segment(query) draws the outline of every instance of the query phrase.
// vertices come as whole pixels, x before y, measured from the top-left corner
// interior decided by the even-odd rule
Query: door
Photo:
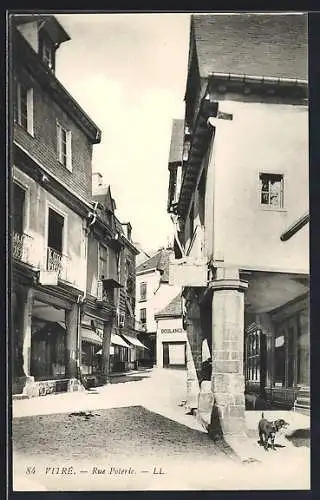
[[[169,345],[169,362],[170,366],[184,366],[185,364],[185,346],[186,345],[173,343]]]
[[[168,367],[169,365],[169,344],[167,342],[163,342],[163,367]]]
[[[186,367],[186,342],[163,342],[163,367],[168,367],[172,368],[177,367]]]

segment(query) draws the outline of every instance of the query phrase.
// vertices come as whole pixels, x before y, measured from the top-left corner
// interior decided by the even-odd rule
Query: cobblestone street
[[[19,489],[74,490],[201,489],[225,489],[266,488],[261,463],[244,464],[233,455],[227,445],[213,443],[193,416],[185,415],[184,408],[177,405],[184,397],[185,371],[156,370],[114,379],[110,385],[83,393],[71,393],[13,402],[14,488]],[[274,474],[271,481],[274,488],[286,488],[288,484],[287,474],[292,475],[291,483],[307,484],[306,457],[306,447],[301,447],[300,452],[282,474]],[[269,467],[277,467],[278,463],[270,463],[275,455],[268,453]],[[283,449],[278,452],[280,461]]]

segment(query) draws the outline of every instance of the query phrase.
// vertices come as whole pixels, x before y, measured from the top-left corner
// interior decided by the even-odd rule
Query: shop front
[[[273,276],[254,273],[249,279],[249,285],[246,300],[245,329],[245,378],[247,394],[254,394],[272,406],[292,409],[301,390],[309,392],[310,388],[310,350],[308,284],[308,276],[288,275],[281,275],[277,274]]]
[[[187,365],[187,334],[182,325],[182,318],[158,317],[157,315],[157,367],[164,368],[179,368],[186,369]]]
[[[143,357],[144,351],[148,349],[138,338],[129,332],[121,335],[125,342],[130,346],[128,354],[128,366],[129,370],[134,370],[138,369],[140,365],[140,361]]]
[[[110,369],[111,373],[120,373],[125,372],[129,370],[130,362],[130,345],[119,335],[114,333],[111,334],[110,359]]]

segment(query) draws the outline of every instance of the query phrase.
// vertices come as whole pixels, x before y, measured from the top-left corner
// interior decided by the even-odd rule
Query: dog
[[[258,424],[259,441],[261,445],[263,445],[265,450],[268,451],[269,443],[269,439],[271,442],[271,449],[275,451],[274,439],[275,441],[275,434],[282,428],[286,428],[289,424],[283,419],[278,419],[274,421],[270,422],[264,418],[264,413],[262,413],[261,418]]]

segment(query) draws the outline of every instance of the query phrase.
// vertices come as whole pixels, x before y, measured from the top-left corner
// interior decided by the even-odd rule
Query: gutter
[[[297,220],[291,225],[289,227],[286,231],[282,233],[280,237],[281,241],[286,241],[290,239],[293,236],[308,223],[310,219],[310,215],[308,211],[306,214],[305,214]]]
[[[276,85],[289,86],[287,85],[298,86],[308,86],[308,81],[301,79],[296,79],[280,77],[270,77],[250,75],[214,72],[208,75],[208,77],[217,80],[229,80],[232,82],[255,83]]]

